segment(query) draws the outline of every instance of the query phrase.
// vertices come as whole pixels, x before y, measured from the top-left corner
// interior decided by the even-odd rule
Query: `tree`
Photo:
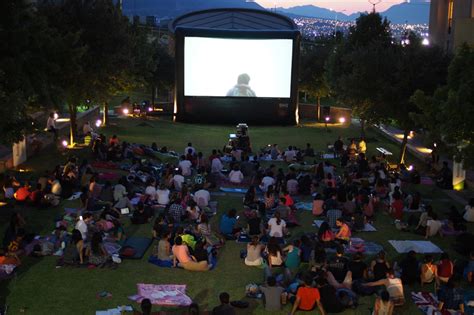
[[[323,38],[313,42],[308,42],[303,45],[300,61],[300,72],[299,87],[301,91],[303,91],[316,98],[317,104],[317,119],[320,120],[320,108],[321,106],[320,102],[321,98],[328,97],[330,93],[329,87],[325,75],[325,64],[334,46],[334,40],[331,38]]]
[[[384,97],[389,103],[386,114],[392,119],[396,121],[398,125],[403,131],[403,139],[401,145],[399,159],[400,164],[405,162],[405,157],[408,138],[410,131],[417,127],[417,123],[416,116],[421,114],[420,109],[413,101],[423,101],[419,98],[412,98],[416,91],[421,91],[428,94],[432,94],[438,87],[445,83],[447,73],[448,59],[441,49],[435,46],[423,46],[419,37],[411,33],[408,38],[409,45],[399,45],[393,46],[397,56],[396,61],[396,70]]]
[[[0,50],[0,101],[3,105],[0,109],[0,143],[10,144],[22,139],[25,134],[33,128],[33,123],[28,115],[29,111],[37,111],[57,104],[60,97],[54,83],[55,78],[62,69],[56,62],[57,55],[61,53],[60,47],[65,43],[72,44],[71,39],[63,37],[53,29],[49,28],[46,20],[40,16],[26,0],[5,0],[0,2],[1,17],[0,22],[0,39],[2,43]]]
[[[448,69],[448,78],[446,86],[439,88],[434,95],[434,100],[440,104],[440,119],[439,120],[442,134],[446,143],[451,144],[452,152],[459,161],[464,160],[464,165],[468,168],[474,166],[474,127],[471,120],[474,115],[474,49],[465,44],[459,48]]]
[[[104,104],[113,95],[132,85],[133,77],[132,39],[129,22],[126,17],[122,16],[120,9],[110,0],[65,0],[58,4],[44,4],[39,6],[39,11],[48,18],[49,25],[65,36],[69,34],[78,34],[78,39],[75,48],[85,51],[82,55],[77,54],[69,66],[75,69],[73,73],[64,73],[57,79],[57,85],[61,90],[68,107],[70,115],[70,140],[71,144],[75,143],[77,107],[87,99]]]
[[[394,55],[391,49],[391,35],[389,22],[376,13],[361,15],[356,21],[356,25],[351,27],[348,36],[337,45],[327,61],[326,68],[326,76],[330,87],[339,101],[351,106],[354,113],[359,116],[361,123],[361,136],[365,137],[365,123],[379,123],[386,119],[385,111],[386,101],[382,93],[388,86],[387,78],[394,71]]]

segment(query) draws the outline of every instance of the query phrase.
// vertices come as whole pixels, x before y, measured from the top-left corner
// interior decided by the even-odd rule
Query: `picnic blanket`
[[[135,255],[130,257],[127,257],[121,256],[122,258],[131,259],[141,259],[144,255],[145,253],[151,245],[153,241],[151,238],[145,237],[140,237],[132,236],[128,238],[127,238],[125,242],[122,247],[122,249],[128,247],[132,247],[135,251]]]
[[[430,241],[405,240],[389,240],[388,242],[393,246],[398,253],[407,253],[412,250],[419,254],[436,253],[443,253],[443,251],[436,245]]]
[[[98,177],[100,180],[109,181],[113,181],[119,179],[120,175],[115,173],[105,172],[103,173],[99,173]]]
[[[146,298],[150,299],[151,303],[155,305],[173,307],[184,307],[189,306],[192,302],[191,298],[186,295],[186,285],[162,285],[148,284],[139,283],[137,286],[138,294],[127,297],[130,299],[140,304],[142,300]]]
[[[359,231],[360,232],[376,232],[377,230],[374,226],[368,223],[366,223],[363,230]],[[314,220],[312,225],[319,228],[324,221],[322,220]]]
[[[293,206],[295,206],[297,210],[313,211],[312,210],[312,202],[298,202]]]
[[[70,198],[66,199],[70,201],[74,200],[79,199],[82,194],[82,192],[76,192],[72,194]]]
[[[375,255],[381,251],[382,249],[383,251],[383,246],[377,243],[370,241],[366,241],[360,238],[351,238],[349,246],[346,249],[347,252],[353,253],[357,253],[357,252],[366,254],[367,255]]]
[[[248,188],[229,187],[228,187],[220,187],[219,190],[223,192],[230,193],[234,193],[245,194],[247,192]]]
[[[104,161],[96,161],[91,163],[92,167],[96,168],[109,169],[118,169],[119,167],[116,163],[112,162]]]
[[[427,315],[460,315],[461,313],[457,311],[449,311],[445,310],[439,311],[438,306],[439,302],[437,298],[433,293],[425,292],[411,292],[411,297],[414,303],[420,311]],[[467,311],[465,314],[472,314]]]
[[[133,312],[133,308],[130,306],[117,306],[116,308],[99,311],[96,311],[96,315],[119,315],[126,314],[123,312],[129,313]]]

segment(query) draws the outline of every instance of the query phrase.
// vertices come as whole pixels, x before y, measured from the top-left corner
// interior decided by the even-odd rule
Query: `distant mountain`
[[[429,24],[429,19],[430,3],[425,1],[419,0],[412,0],[408,2],[395,5],[391,7],[385,11],[380,13],[393,23],[403,23],[407,22],[411,24]]]
[[[337,13],[337,19],[345,21],[346,20],[352,20],[351,18],[343,13],[339,12],[332,11],[328,9],[319,7],[312,5],[301,5],[303,6],[298,6],[287,8],[278,7],[276,10],[280,13],[300,16],[313,17],[329,19],[335,19]]]
[[[380,14],[384,16],[393,23],[398,24],[407,22],[413,24],[427,24],[429,20],[429,13],[430,5],[429,0],[412,0],[399,4],[393,6]],[[311,5],[305,5],[303,6],[297,6],[289,8],[277,8],[278,12],[289,15],[293,15],[331,19],[336,19],[336,12],[323,8]],[[347,15],[341,12],[337,12],[337,19],[343,21],[351,21],[356,19],[362,12]]]
[[[123,0],[123,11],[125,15],[130,16],[136,15],[141,16],[171,17],[175,17],[182,14],[193,11],[215,8],[240,8],[265,9],[254,2],[248,2],[245,0]]]

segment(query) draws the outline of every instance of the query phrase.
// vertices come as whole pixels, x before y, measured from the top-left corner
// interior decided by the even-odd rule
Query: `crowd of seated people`
[[[444,254],[438,262],[428,255],[421,263],[413,253],[408,253],[400,263],[390,263],[382,250],[368,265],[361,254],[345,255],[353,232],[364,230],[366,223],[374,223],[377,212],[392,216],[394,222],[409,222],[413,214],[422,211],[413,226],[413,231],[428,238],[437,235],[447,235],[462,228],[462,218],[470,222],[474,206],[472,200],[459,220],[454,214],[447,222],[438,220],[437,215],[429,205],[423,205],[421,195],[406,188],[407,182],[413,182],[413,176],[391,173],[383,156],[366,158],[367,145],[363,139],[356,145],[354,141],[346,147],[340,137],[334,145],[335,155],[340,159],[338,165],[327,161],[309,164],[316,156],[310,144],[301,150],[292,145],[281,152],[276,143],[255,157],[236,149],[226,154],[214,149],[208,157],[188,143],[182,155],[169,163],[155,163],[156,153],[168,154],[168,148],[121,143],[115,135],[107,142],[104,135],[95,135],[91,141],[91,150],[96,161],[132,161],[122,170],[129,171],[127,175],[108,180],[101,179],[98,171],[85,159],[79,165],[75,158],[70,158],[64,166],[57,166],[53,172],[45,172],[31,190],[31,183],[19,181],[11,176],[4,177],[3,186],[6,198],[27,206],[42,207],[59,204],[60,198],[68,198],[80,190],[80,213],[64,245],[53,248],[63,251],[62,264],[84,264],[115,267],[117,260],[108,248],[110,243],[122,245],[126,238],[124,223],[151,225],[156,242],[150,262],[162,267],[178,267],[193,271],[207,271],[215,266],[217,252],[227,239],[248,242],[243,256],[245,265],[263,267],[265,285],[261,288],[268,310],[279,309],[283,300],[294,302],[292,311],[319,309],[321,313],[336,313],[357,306],[357,296],[372,294],[384,287],[373,307],[380,314],[391,314],[394,307],[404,304],[404,286],[417,282],[422,286],[433,284],[434,290],[439,291],[440,301],[458,287],[450,257]],[[231,208],[219,217],[217,230],[210,225],[210,218],[217,214],[212,206],[210,189],[236,185],[248,188],[242,203],[243,212]],[[290,242],[291,229],[299,224],[295,199],[305,195],[312,199],[312,215],[323,221],[316,234],[307,234]],[[20,215],[13,218],[3,244],[10,256],[15,257],[26,235]],[[472,282],[474,270],[474,254],[466,269],[465,278]],[[289,169],[278,168],[273,161],[285,161]],[[301,263],[308,263],[306,270]]]

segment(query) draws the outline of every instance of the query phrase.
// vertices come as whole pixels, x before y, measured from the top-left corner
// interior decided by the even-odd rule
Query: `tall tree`
[[[465,167],[469,168],[474,166],[474,126],[470,118],[474,116],[474,49],[465,44],[459,48],[448,69],[448,78],[446,86],[438,89],[434,96],[436,101],[440,103],[440,111],[442,119],[440,119],[440,125],[445,142],[451,145],[452,150],[458,160],[464,160]]]
[[[21,0],[6,0],[0,2],[0,40],[2,44],[0,48],[0,102],[5,105],[0,107],[0,142],[7,144],[20,140],[32,127],[32,122],[29,117],[28,111],[37,111],[58,104],[61,97],[54,83],[56,76],[63,70],[57,62],[58,56],[63,53],[62,47],[74,44],[74,38],[63,36],[48,26],[46,19],[39,15],[29,1]]]
[[[303,43],[303,46],[300,61],[300,70],[299,87],[301,91],[303,91],[316,99],[317,107],[317,119],[320,120],[321,105],[320,98],[328,97],[330,93],[329,87],[325,75],[325,64],[334,46],[334,39],[332,38],[323,38],[310,42]]]
[[[349,35],[338,44],[330,56],[326,65],[326,77],[331,89],[339,101],[351,106],[355,114],[359,116],[361,123],[361,136],[365,136],[365,123],[381,123],[387,117],[384,113],[385,101],[382,92],[388,86],[387,77],[394,71],[394,55],[391,49],[391,35],[389,22],[376,13],[363,14],[356,20],[356,24],[350,28]]]
[[[77,47],[84,49],[84,53],[76,58],[74,65],[76,69],[73,73],[63,73],[64,76],[58,77],[58,85],[62,91],[70,113],[70,143],[74,143],[77,129],[76,120],[78,106],[87,99],[103,104],[113,95],[131,85],[133,79],[132,40],[129,22],[126,17],[122,16],[120,9],[110,0],[65,0],[58,4],[44,4],[39,7],[41,13],[48,18],[49,24],[59,32],[63,34],[78,34]]]
[[[411,33],[408,39],[410,44],[404,45],[396,45],[393,49],[397,52],[396,69],[393,79],[388,88],[384,90],[387,94],[383,97],[389,101],[389,106],[386,113],[391,119],[395,120],[403,131],[403,139],[401,145],[399,159],[399,163],[404,163],[409,132],[417,127],[415,116],[420,114],[420,108],[413,103],[411,98],[417,90],[431,95],[438,87],[445,83],[447,73],[448,59],[441,49],[435,46],[423,46],[421,38]]]

